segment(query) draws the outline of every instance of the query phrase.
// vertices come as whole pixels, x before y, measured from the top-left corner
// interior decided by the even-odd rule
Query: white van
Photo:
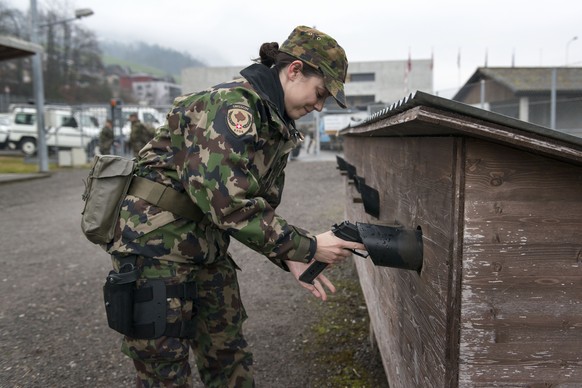
[[[99,128],[96,121],[87,116],[74,115],[71,109],[67,107],[53,107],[47,106],[45,109],[45,128],[46,143],[49,148],[63,149],[80,148],[87,149],[88,145],[99,135]],[[8,147],[12,149],[19,149],[26,155],[35,155],[37,148],[37,144],[38,134],[36,122],[36,108],[27,106],[14,106],[10,114],[10,121],[7,138]]]
[[[7,143],[10,122],[10,115],[6,114],[0,114],[0,149],[4,149],[6,147]]]

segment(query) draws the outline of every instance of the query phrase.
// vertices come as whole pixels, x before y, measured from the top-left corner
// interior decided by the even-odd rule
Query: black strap
[[[166,285],[166,298],[178,298],[186,300],[194,300],[197,295],[197,290],[195,282],[188,282],[175,285]],[[137,303],[145,302],[153,299],[153,291],[152,287],[147,287],[147,283],[146,286],[135,290],[134,293],[134,302]]]
[[[166,323],[166,329],[162,335],[167,337],[186,338],[194,338],[196,331],[196,324],[194,320],[182,320],[172,323]],[[147,339],[154,339],[154,323],[146,324],[134,325],[132,337]]]

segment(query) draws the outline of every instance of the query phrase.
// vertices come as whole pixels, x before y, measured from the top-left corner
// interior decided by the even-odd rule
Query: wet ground
[[[81,233],[79,225],[82,205],[83,180],[87,174],[87,169],[69,168],[60,170],[42,178],[0,184],[1,233],[0,242],[0,387],[131,387],[134,375],[132,363],[119,352],[120,336],[107,327],[100,288],[110,267],[108,256],[98,247],[88,242]],[[246,247],[235,243],[231,253],[243,271],[239,275],[243,300],[249,316],[244,330],[254,352],[257,387],[301,387],[386,386],[379,355],[371,349],[361,328],[367,326],[367,314],[352,264],[347,263],[329,273],[332,278],[345,287],[325,304],[316,301],[286,273]],[[289,163],[284,198],[279,212],[292,223],[319,234],[343,219],[343,179],[335,168],[335,154],[323,153],[317,156],[304,154]],[[342,358],[330,357],[342,353]]]

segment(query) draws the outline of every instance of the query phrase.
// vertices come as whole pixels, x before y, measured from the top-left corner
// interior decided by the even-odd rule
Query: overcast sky
[[[306,1],[302,0],[253,0],[247,1],[193,0],[37,0],[38,9],[71,7],[71,15],[76,8],[92,8],[94,15],[76,22],[84,25],[96,33],[100,39],[118,40],[122,42],[143,41],[187,52],[211,66],[247,65],[257,55],[261,43],[268,41],[283,42],[296,25],[314,26],[332,36],[345,48],[349,61],[406,60],[410,54],[412,59],[430,59],[434,54],[434,88],[443,95],[465,82],[479,66],[484,66],[486,57],[488,66],[525,66],[564,66],[567,58],[569,66],[582,66],[582,0],[491,0],[483,1],[461,0],[403,0],[399,1],[343,0]],[[30,0],[3,0],[9,5],[25,10],[30,6]]]

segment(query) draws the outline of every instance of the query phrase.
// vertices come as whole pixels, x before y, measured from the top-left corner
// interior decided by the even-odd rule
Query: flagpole
[[[412,67],[411,55],[410,46],[409,48],[408,54],[408,58],[404,71],[404,91],[406,95],[409,93],[410,89],[410,74]]]
[[[412,67],[411,53],[410,46],[409,49],[407,66],[407,95],[410,91],[410,75]]]
[[[458,81],[459,89],[461,86],[461,49],[459,46],[457,59],[458,75]]]

